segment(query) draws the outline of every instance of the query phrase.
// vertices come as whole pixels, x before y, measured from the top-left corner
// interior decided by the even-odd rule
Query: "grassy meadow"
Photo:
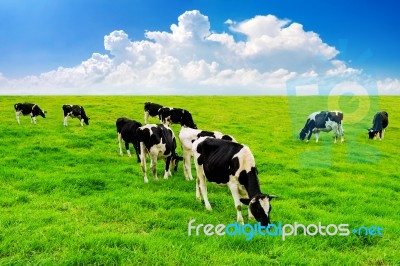
[[[400,265],[400,169],[399,165],[400,135],[400,97],[263,97],[85,96],[43,96],[5,97],[0,98],[0,211],[0,265],[279,265]],[[348,236],[289,236],[283,241],[281,237],[256,236],[248,242],[244,236],[188,236],[188,221],[195,219],[195,224],[228,224],[236,222],[236,214],[229,188],[208,183],[208,194],[213,210],[208,212],[202,203],[195,200],[195,181],[185,181],[181,163],[177,172],[168,180],[162,180],[163,162],[158,162],[159,181],[155,183],[149,171],[149,184],[144,184],[140,166],[134,157],[119,156],[115,119],[124,116],[143,122],[143,104],[145,100],[190,110],[199,129],[216,130],[233,135],[239,142],[248,145],[255,156],[262,191],[280,197],[272,202],[271,221],[275,223],[292,224],[296,222],[304,224],[349,224],[349,230],[363,226],[381,226],[384,236],[358,235],[352,233]],[[299,141],[296,136],[311,112],[329,109],[341,109],[344,113],[345,143],[333,144],[333,133],[321,133],[319,143],[315,143],[315,137],[308,143]],[[31,124],[29,117],[21,117],[21,125],[17,125],[13,105],[19,102],[34,102],[47,111],[47,119],[38,117],[36,125]],[[389,123],[384,140],[367,140],[367,129],[371,126],[373,115],[382,109],[389,113]],[[81,127],[77,119],[68,119],[69,127],[63,127],[62,104],[82,104],[90,118],[90,125]],[[172,125],[177,138],[180,126]],[[255,223],[247,220],[247,209],[242,212],[246,222]],[[178,143],[178,154],[183,154]],[[151,122],[158,123],[154,117]]]

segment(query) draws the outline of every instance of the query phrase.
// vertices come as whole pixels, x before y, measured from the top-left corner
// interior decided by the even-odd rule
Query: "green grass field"
[[[399,97],[175,97],[134,97],[67,96],[53,97],[36,96],[14,97],[0,97],[1,158],[0,163],[0,265],[274,265],[400,265],[400,195],[399,141],[400,137]],[[209,200],[213,208],[211,212],[195,199],[195,182],[184,180],[182,164],[172,178],[155,182],[149,172],[149,184],[144,184],[140,166],[133,157],[119,156],[115,124],[116,118],[124,116],[143,122],[143,104],[146,100],[190,110],[199,129],[220,131],[233,135],[239,142],[248,145],[255,156],[262,192],[279,196],[272,203],[271,222],[287,224],[349,224],[349,229],[362,226],[381,226],[384,236],[358,235],[352,233],[347,236],[289,236],[283,241],[281,237],[257,236],[247,242],[245,236],[188,236],[188,221],[195,219],[195,224],[230,224],[237,220],[230,189],[208,183]],[[344,113],[345,144],[333,144],[333,133],[321,133],[320,142],[315,144],[314,136],[309,144],[295,139],[311,111],[340,108]],[[19,102],[33,102],[48,111],[46,119],[39,117],[36,125],[31,125],[29,117],[21,117],[21,125],[17,125],[13,105]],[[389,112],[389,124],[383,141],[367,139],[367,128],[371,126],[373,114],[381,109]],[[81,127],[77,119],[70,119],[68,128],[63,127],[62,104],[83,104],[90,119],[90,126]],[[163,162],[158,162],[158,174],[162,178]],[[180,127],[174,124],[173,130],[178,137]],[[245,222],[255,223],[247,220],[247,210],[243,211]]]

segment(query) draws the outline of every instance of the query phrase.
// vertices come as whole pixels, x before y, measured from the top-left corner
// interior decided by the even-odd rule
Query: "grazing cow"
[[[40,108],[38,105],[30,103],[18,103],[14,105],[14,108],[16,112],[16,118],[19,125],[20,123],[20,116],[21,114],[25,116],[28,115],[32,116],[31,117],[31,123],[36,124],[36,117],[40,115],[41,116],[44,118],[45,118],[46,111],[40,109]]]
[[[211,132],[209,131],[205,131],[197,129],[182,127],[179,134],[179,137],[183,152],[184,175],[187,181],[193,179],[192,175],[191,166],[191,159],[193,154],[192,151],[192,143],[196,140],[201,137],[205,137],[206,136],[236,142],[234,138],[228,135],[225,135],[220,132],[216,131]]]
[[[175,124],[179,124],[184,127],[188,127],[192,128],[197,129],[197,127],[194,123],[192,116],[190,112],[186,110],[178,108],[174,108],[164,107],[160,109],[159,110],[159,118],[162,123],[166,125]]]
[[[123,139],[125,143],[125,146],[128,156],[131,157],[131,154],[129,148],[129,143],[132,143],[134,147],[137,157],[137,162],[140,162],[140,158],[139,153],[140,149],[138,136],[137,133],[137,129],[142,126],[142,124],[133,120],[127,119],[129,118],[121,117],[123,118],[118,118],[116,122],[116,126],[118,135],[118,144],[121,156],[123,155],[121,143]]]
[[[230,188],[237,213],[237,222],[244,223],[241,211],[242,203],[248,205],[249,213],[248,211],[249,218],[254,218],[264,226],[267,226],[270,222],[269,214],[271,209],[270,200],[277,196],[271,195],[263,194],[260,189],[258,177],[258,173],[253,155],[248,147],[244,145],[229,141],[207,137],[201,137],[193,143],[192,148],[194,156],[197,173],[196,186],[196,198],[200,200],[202,194],[206,208],[211,211],[211,206],[208,200],[207,191],[206,180],[220,184],[226,184]]]
[[[161,125],[151,124],[147,124],[137,129],[137,134],[139,139],[140,145],[140,152],[141,166],[144,176],[144,182],[148,184],[148,180],[146,172],[146,156],[148,153],[151,161],[150,165],[154,179],[158,181],[156,165],[158,159],[165,159],[165,166],[164,179],[168,179],[168,176],[172,176],[169,168],[173,168],[176,172],[178,165],[178,161],[182,160],[183,158],[177,155],[175,151],[176,149],[176,143],[175,136],[172,130],[167,126],[160,124]]]
[[[68,117],[81,119],[80,120],[80,124],[82,127],[84,122],[87,125],[89,125],[89,119],[91,118],[87,117],[87,116],[83,107],[84,106],[76,105],[63,105],[62,107],[64,114],[64,126],[68,126],[67,119],[68,121]]]
[[[154,117],[158,116],[159,112],[159,108],[160,109],[164,106],[155,103],[149,102],[145,102],[144,107],[144,120],[145,124],[148,124],[148,119],[150,115],[150,117]]]
[[[369,139],[376,139],[377,135],[378,135],[380,140],[382,140],[384,137],[385,128],[387,127],[389,122],[388,119],[388,113],[384,111],[383,111],[375,114],[373,121],[373,125],[372,128],[368,129]]]
[[[316,142],[318,142],[320,131],[329,132],[333,129],[335,137],[334,143],[337,143],[337,138],[339,134],[341,137],[341,142],[344,142],[344,130],[342,124],[343,117],[343,113],[338,111],[318,111],[320,112],[315,112],[310,115],[309,116],[305,125],[303,129],[301,129],[299,136],[301,141],[307,138],[307,143],[310,139],[313,132],[316,136]]]

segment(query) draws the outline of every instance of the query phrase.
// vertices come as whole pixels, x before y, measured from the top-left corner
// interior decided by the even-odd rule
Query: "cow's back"
[[[197,163],[203,166],[204,173],[206,177],[210,182],[221,183],[228,183],[230,175],[234,175],[238,167],[238,161],[234,157],[243,147],[243,145],[236,143],[219,139],[209,138],[199,138],[199,143],[195,146],[193,148],[199,155],[197,159]]]

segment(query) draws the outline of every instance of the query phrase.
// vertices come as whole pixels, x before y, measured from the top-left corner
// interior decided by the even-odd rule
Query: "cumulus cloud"
[[[325,84],[360,82],[362,71],[347,66],[344,62],[337,59],[339,51],[322,40],[317,33],[305,30],[301,24],[285,19],[280,19],[273,15],[259,16],[243,21],[226,20],[225,24],[229,26],[229,32],[217,32],[213,31],[208,17],[196,10],[186,12],[179,16],[177,24],[172,24],[169,31],[146,31],[144,40],[132,41],[124,30],[115,30],[104,37],[104,47],[107,53],[103,54],[96,52],[89,58],[74,67],[63,67],[35,76],[30,76],[20,79],[11,80],[0,74],[0,94],[186,94],[287,94],[287,83],[294,80],[317,79]],[[378,83],[379,91],[386,94],[399,93],[400,81],[387,79]]]
[[[399,79],[395,79],[387,78],[383,80],[379,80],[377,84],[380,96],[381,95],[400,95],[400,81]]]

